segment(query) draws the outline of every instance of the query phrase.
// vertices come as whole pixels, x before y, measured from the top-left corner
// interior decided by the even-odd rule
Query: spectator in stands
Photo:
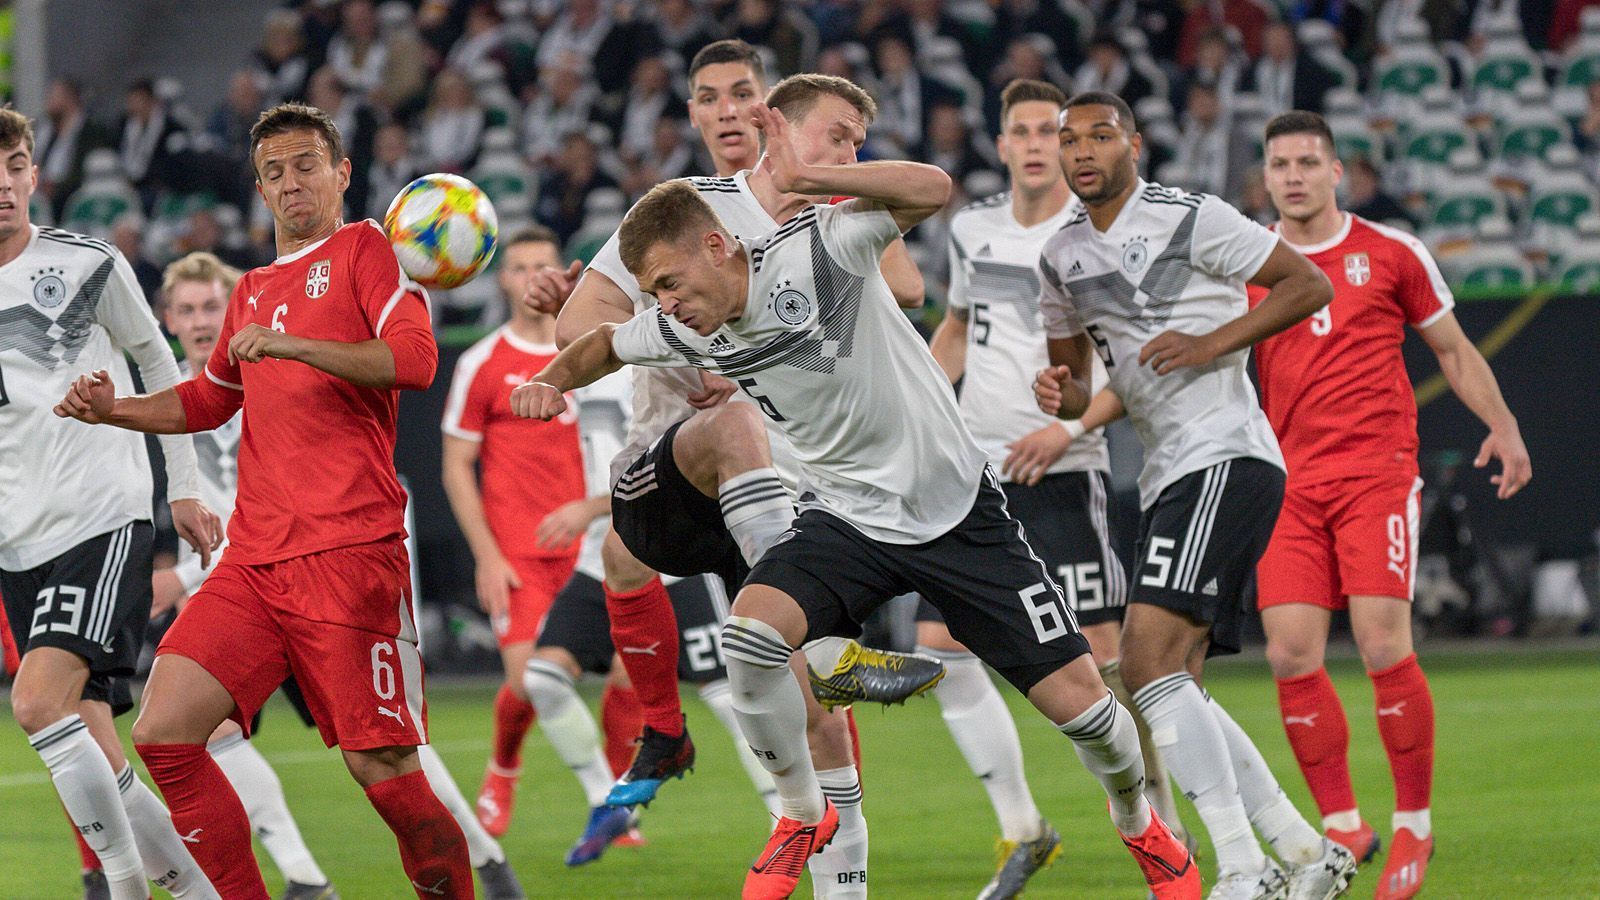
[[[257,72],[247,69],[234,72],[230,79],[226,96],[213,112],[207,124],[207,131],[221,146],[224,152],[242,163],[247,159],[250,131],[265,106],[261,75]]]
[[[373,160],[366,172],[366,195],[363,207],[350,206],[359,215],[380,221],[384,219],[389,204],[402,189],[425,171],[411,158],[408,133],[404,125],[391,121],[379,128],[374,139]]]
[[[1372,221],[1383,223],[1402,222],[1414,230],[1417,225],[1415,217],[1394,198],[1382,190],[1379,174],[1370,161],[1361,155],[1345,161],[1344,185],[1346,192],[1345,208],[1351,213]]]
[[[1230,198],[1236,153],[1232,118],[1222,106],[1217,88],[1197,83],[1190,86],[1186,100],[1182,129],[1173,164],[1184,173],[1182,187]]]
[[[565,65],[560,61],[569,57],[585,60],[592,60],[612,27],[612,19],[605,5],[598,0],[568,0],[563,5],[564,9],[545,34],[539,45],[537,59],[541,70],[558,65]]]
[[[1213,28],[1207,30],[1200,38],[1197,46],[1195,66],[1186,71],[1186,84],[1203,84],[1214,88],[1224,107],[1231,107],[1232,99],[1244,77],[1244,68],[1229,39],[1228,31],[1223,28]]]
[[[903,38],[891,33],[885,33],[876,39],[876,54],[878,115],[871,130],[869,140],[874,144],[874,156],[908,159],[924,144],[933,110],[940,105],[959,105],[962,99],[954,89],[921,73],[916,67],[912,52]]]
[[[1195,65],[1200,36],[1214,27],[1231,27],[1239,34],[1244,52],[1252,60],[1261,53],[1260,42],[1262,31],[1272,18],[1265,5],[1257,0],[1198,0],[1190,8],[1183,25],[1178,51],[1178,64],[1187,70]]]
[[[1582,10],[1590,5],[1600,5],[1600,0],[1556,0],[1548,31],[1546,36],[1548,49],[1559,52],[1564,52],[1572,38],[1580,32],[1580,21]]]
[[[646,56],[634,65],[627,92],[600,102],[599,118],[610,128],[615,136],[617,150],[624,159],[641,157],[649,153],[655,141],[657,121],[665,116],[681,119],[686,114],[684,100],[672,91],[672,74],[661,56]]]
[[[49,200],[55,220],[59,221],[72,194],[82,184],[85,158],[92,149],[112,146],[111,136],[88,116],[84,108],[81,84],[70,78],[57,78],[51,84],[46,98],[45,113],[36,124],[36,140],[34,158],[38,164],[39,188]]]
[[[1337,75],[1316,61],[1312,54],[1300,54],[1293,27],[1281,22],[1275,22],[1266,26],[1261,36],[1262,57],[1246,72],[1243,89],[1255,91],[1261,99],[1264,113],[1270,117],[1294,109],[1320,113],[1325,109],[1324,94],[1340,83]]]
[[[472,87],[463,74],[455,69],[446,68],[434,79],[431,100],[420,122],[420,147],[423,164],[429,171],[464,172],[475,162],[480,148],[486,113],[475,97]]]
[[[348,210],[359,210],[366,207],[366,187],[365,174],[372,158],[372,144],[377,127],[377,118],[362,98],[348,89],[330,64],[318,69],[309,80],[306,97],[308,103],[326,112],[338,125],[352,168],[351,182],[345,198]]]
[[[259,264],[254,254],[238,247],[236,243],[229,241],[225,228],[217,212],[209,206],[204,206],[190,213],[174,251],[178,257],[193,252],[210,252],[229,265],[242,270],[247,270]]]
[[[685,123],[678,118],[664,116],[656,120],[651,146],[644,154],[628,160],[621,180],[623,188],[631,200],[636,199],[661,182],[692,174],[694,163],[694,149],[685,138]]]
[[[914,158],[936,166],[947,172],[955,182],[960,182],[973,172],[994,167],[995,163],[987,158],[979,151],[959,105],[941,102],[929,111],[927,139],[917,151]]]
[[[409,122],[424,106],[427,100],[435,55],[418,30],[414,13],[403,0],[389,0],[378,9],[380,39],[384,50],[380,84],[363,96],[374,112],[384,118],[397,118]]]
[[[1001,45],[989,40],[978,40],[973,28],[950,13],[948,9],[950,5],[940,0],[907,0],[903,4],[904,12],[890,17],[877,30],[874,35],[892,31],[908,43],[919,60],[936,38],[951,38],[960,46],[967,69],[975,73],[985,72],[994,59],[994,51]]]
[[[1068,14],[1060,0],[999,0],[994,6],[994,40],[1004,43],[1029,35],[1048,35],[1056,46],[1052,54],[1064,68],[1073,68],[1082,61],[1084,48],[1091,35],[1085,31],[1085,22],[1092,21],[1087,15],[1083,21]],[[990,121],[991,130],[998,132],[998,117]]]
[[[617,187],[616,182],[599,169],[599,151],[585,131],[575,131],[561,138],[560,151],[554,166],[541,180],[535,215],[537,220],[547,225],[558,234],[563,244],[582,226],[585,200],[591,191],[600,187]]]
[[[503,62],[504,40],[503,21],[500,14],[492,3],[477,2],[472,5],[466,15],[464,33],[451,48],[445,62],[446,66],[462,72],[470,72],[482,62]]]
[[[1322,19],[1332,25],[1340,39],[1342,51],[1353,59],[1364,60],[1370,55],[1372,16],[1370,7],[1364,3],[1347,0],[1291,0],[1285,12],[1287,21],[1296,26],[1309,19]]]
[[[1107,0],[1100,7],[1109,13],[1100,15],[1100,21],[1113,23],[1119,27],[1132,27],[1144,34],[1148,45],[1148,51],[1156,61],[1177,68],[1176,60],[1187,4],[1177,0]]]
[[[168,185],[175,172],[177,149],[172,139],[183,132],[183,127],[156,96],[153,83],[148,79],[139,79],[127,90],[124,100],[124,116],[118,129],[120,136],[119,152],[121,164],[130,181],[140,192],[147,210],[159,191]]]
[[[1001,94],[1005,86],[1016,78],[1048,82],[1066,90],[1072,81],[1055,58],[1055,43],[1043,34],[1021,34],[1007,44],[1004,60],[990,71],[985,86],[984,113],[988,132],[998,133],[1000,129]]]
[[[363,95],[381,85],[387,49],[379,39],[378,22],[375,8],[371,0],[346,0],[340,8],[340,29],[328,45],[327,62],[347,89]]]
[[[776,0],[738,0],[731,36],[741,39],[754,46],[764,46],[772,51],[776,59],[775,75],[786,75],[809,70],[814,62],[817,51],[818,39],[816,28],[804,14],[783,8]]]
[[[111,240],[131,266],[147,301],[153,305],[158,297],[163,275],[162,269],[150,261],[144,254],[143,239],[145,220],[138,212],[129,212],[118,218],[112,225]]]
[[[575,53],[566,53],[541,69],[536,95],[527,102],[523,123],[523,135],[527,154],[536,166],[549,166],[559,152],[562,140],[568,135],[586,129],[599,91],[588,79],[589,66],[585,58]]]
[[[1073,74],[1073,87],[1075,91],[1103,91],[1115,94],[1132,106],[1153,93],[1151,81],[1134,68],[1119,40],[1109,32],[1102,32],[1094,37],[1087,50],[1087,59]]]
[[[299,14],[289,9],[276,9],[267,18],[261,44],[254,54],[255,64],[267,78],[263,103],[274,104],[302,96],[310,71],[308,58],[304,50],[304,41]]]
[[[698,50],[715,40],[713,25],[693,0],[660,0],[652,6],[653,18],[652,25],[656,42],[660,48],[673,51],[686,60],[691,59]]]

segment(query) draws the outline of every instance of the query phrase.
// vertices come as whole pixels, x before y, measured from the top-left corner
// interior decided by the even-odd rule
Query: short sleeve
[[[1073,337],[1085,331],[1079,314],[1048,255],[1042,255],[1040,261],[1040,305],[1047,338],[1054,339],[1064,339]]]
[[[1220,278],[1247,281],[1259,272],[1276,247],[1279,239],[1277,234],[1244,215],[1220,198],[1207,194],[1200,205],[1192,235],[1191,260],[1195,267]]]
[[[368,220],[357,236],[352,254],[351,265],[355,298],[372,329],[374,337],[385,338],[391,330],[420,328],[430,330],[430,299],[422,287],[404,276],[392,248],[376,223]]]
[[[901,234],[893,217],[881,203],[855,199],[832,205],[814,207],[823,243],[828,252],[847,272],[864,277],[879,273],[881,256]]]
[[[1420,240],[1408,234],[1399,233],[1392,236],[1396,243],[1395,254],[1399,276],[1397,280],[1397,299],[1401,306],[1408,324],[1419,329],[1434,324],[1454,307],[1453,294],[1434,260]]]
[[[606,276],[613,282],[637,304],[641,293],[637,279],[623,264],[620,257],[619,240],[618,233],[614,232],[589,263],[588,268]]]
[[[949,284],[947,296],[947,304],[950,309],[967,309],[971,306],[967,296],[970,283],[970,274],[968,270],[968,255],[956,232],[952,228],[949,240]]]
[[[615,329],[612,335],[612,348],[617,357],[626,363],[657,367],[678,367],[684,365],[689,361],[669,343],[668,336],[671,332],[671,325],[666,316],[660,312],[659,307],[652,307],[641,312]]]
[[[484,364],[490,354],[475,346],[458,360],[452,379],[441,424],[442,431],[450,436],[474,442],[482,442],[492,397],[489,393],[484,375]]]

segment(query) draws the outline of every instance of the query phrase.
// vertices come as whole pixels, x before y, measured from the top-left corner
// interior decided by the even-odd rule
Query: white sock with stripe
[[[474,869],[490,862],[505,862],[505,854],[500,844],[483,829],[472,807],[465,798],[436,750],[429,744],[417,745],[417,755],[430,786],[461,828],[466,840],[470,864]]]
[[[1284,863],[1302,865],[1316,861],[1324,852],[1324,837],[1304,819],[1290,801],[1248,735],[1208,693],[1201,691],[1226,740],[1240,796],[1251,822]]]
[[[270,765],[255,747],[238,732],[208,743],[207,749],[239,796],[255,835],[265,848],[285,880],[301,884],[320,885],[329,883],[327,877],[317,864],[287,807],[280,780]]]
[[[793,502],[773,468],[766,467],[747,471],[721,483],[718,488],[719,502],[724,520],[748,564],[753,566],[779,536],[789,529],[795,515]]]
[[[73,714],[29,735],[29,742],[46,766],[63,805],[72,821],[101,862],[113,900],[146,900],[149,894],[140,854],[110,763],[79,715]]]
[[[1134,719],[1109,690],[1102,700],[1068,722],[1056,726],[1071,740],[1081,762],[1101,783],[1110,801],[1111,816],[1116,827],[1124,836],[1140,836],[1151,826],[1150,806],[1143,793],[1145,781],[1143,760]]]
[[[781,815],[782,811],[775,784],[771,776],[749,752],[741,734],[733,707],[731,688],[726,679],[720,679],[700,686],[698,694],[733,737],[736,747],[737,758],[745,769],[763,804],[773,816]]]
[[[1240,795],[1225,737],[1197,684],[1187,672],[1180,672],[1154,680],[1133,695],[1149,726],[1155,744],[1166,766],[1195,807],[1210,834],[1221,872],[1252,874],[1263,870],[1267,860],[1255,837]]]
[[[759,620],[735,615],[725,621],[722,640],[732,694],[733,706],[742,735],[761,765],[772,775],[779,794],[784,815],[807,825],[820,822],[826,807],[811,759],[806,733],[806,707],[799,683],[788,666],[793,651],[774,628]]]
[[[614,780],[602,748],[598,729],[591,713],[577,693],[569,673],[560,666],[547,660],[535,658],[530,660],[525,670],[524,685],[530,701],[536,709],[539,725],[558,756],[573,772],[580,784],[590,808],[603,805]]]
[[[947,674],[931,692],[940,704],[942,718],[962,755],[987,792],[998,819],[1003,839],[1019,843],[1039,838],[1042,818],[1027,784],[1017,728],[1006,703],[997,690],[981,660],[971,653],[949,652],[918,645],[917,652],[942,660]]]
[[[166,807],[136,775],[131,764],[127,763],[116,776],[123,806],[128,815],[147,878],[179,900],[211,900],[221,897],[183,844],[175,830]]]
[[[839,827],[832,842],[808,861],[815,898],[867,898],[867,878],[869,845],[867,825],[862,808],[862,790],[856,766],[850,766],[818,771],[816,775],[824,795],[835,804],[839,817]]]

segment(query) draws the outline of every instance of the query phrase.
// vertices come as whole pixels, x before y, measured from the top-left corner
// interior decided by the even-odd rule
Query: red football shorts
[[[500,647],[535,640],[557,594],[570,578],[576,566],[577,556],[515,558],[508,561],[521,579],[522,586],[511,590],[507,614],[493,618],[492,624]]]
[[[249,733],[250,721],[269,697],[291,673],[298,682],[325,743],[351,751],[427,743],[423,671],[412,607],[408,556],[403,541],[391,540],[335,549],[265,565],[219,564],[187,604],[158,647],[157,655],[175,653],[197,662],[226,688],[237,706],[231,717]]]
[[[1410,473],[1349,478],[1306,486],[1288,485],[1273,536],[1257,567],[1259,608],[1288,603],[1308,603],[1335,610],[1348,608],[1348,596],[1380,596],[1411,600],[1413,596],[1422,480]]]

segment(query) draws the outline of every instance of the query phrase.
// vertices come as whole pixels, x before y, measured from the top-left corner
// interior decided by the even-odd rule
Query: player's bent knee
[[[1324,666],[1324,652],[1321,646],[1302,641],[1289,640],[1269,641],[1266,650],[1267,660],[1275,678],[1280,679],[1293,678],[1313,673]]]
[[[947,626],[943,622],[919,621],[916,625],[916,642],[918,646],[949,653],[970,653],[969,649],[951,635]]]
[[[75,704],[62,703],[57,697],[43,695],[37,692],[24,693],[19,689],[14,689],[11,698],[14,719],[26,734],[33,734],[73,714],[76,710]]]
[[[364,789],[384,781],[420,770],[421,765],[415,746],[395,746],[361,750],[341,750],[348,771]]]
[[[1065,724],[1104,699],[1109,690],[1100,676],[1091,656],[1085,655],[1076,658],[1036,683],[1027,693],[1028,700],[1055,725]]]
[[[645,587],[657,574],[635,558],[623,543],[619,535],[614,531],[609,531],[602,545],[602,564],[604,569],[605,585],[612,593],[630,593]]]
[[[804,642],[808,628],[808,623],[804,612],[796,601],[786,593],[769,585],[747,585],[741,589],[731,608],[731,616],[757,620],[777,632],[791,650]],[[724,627],[724,648],[727,652],[727,625]]]
[[[569,677],[575,680],[582,676],[582,669],[574,655],[567,649],[560,647],[537,647],[529,659],[530,663],[537,660],[556,667],[567,673]]]

